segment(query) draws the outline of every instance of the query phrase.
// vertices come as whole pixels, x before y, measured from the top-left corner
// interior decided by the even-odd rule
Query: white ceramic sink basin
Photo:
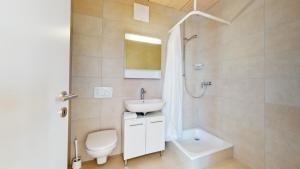
[[[158,111],[162,109],[165,103],[163,100],[159,99],[152,99],[150,100],[129,100],[125,101],[125,106],[128,111],[133,112],[138,112],[146,114],[146,113],[151,112]]]

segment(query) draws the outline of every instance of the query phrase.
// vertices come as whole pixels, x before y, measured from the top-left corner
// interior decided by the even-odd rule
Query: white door
[[[64,102],[56,100],[61,91],[69,91],[69,67],[70,11],[70,0],[0,0],[0,116],[0,169],[67,169],[68,135],[68,117],[62,118],[58,111],[63,107],[68,107],[68,102]]]

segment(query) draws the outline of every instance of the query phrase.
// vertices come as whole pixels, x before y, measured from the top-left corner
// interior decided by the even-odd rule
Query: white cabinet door
[[[165,149],[165,137],[164,133],[165,129],[164,124],[164,117],[162,116],[158,117],[149,118],[147,119],[146,134],[146,152],[147,154],[150,153],[161,151]]]
[[[145,123],[145,119],[143,118],[141,119],[139,119],[125,120],[124,129],[124,160],[125,160],[143,155],[145,154],[145,140],[146,134],[145,127],[146,129]]]

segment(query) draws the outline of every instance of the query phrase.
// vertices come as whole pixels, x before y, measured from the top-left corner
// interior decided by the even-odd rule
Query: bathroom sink
[[[151,112],[158,111],[162,109],[165,103],[163,100],[159,99],[151,99],[149,100],[129,100],[125,101],[125,106],[128,111],[133,112],[137,112],[147,114],[145,113]]]

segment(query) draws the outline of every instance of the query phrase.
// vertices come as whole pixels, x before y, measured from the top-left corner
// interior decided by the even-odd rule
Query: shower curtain
[[[162,111],[164,113],[166,120],[166,141],[170,141],[178,139],[182,133],[182,110],[183,88],[183,79],[182,72],[183,74],[182,68],[183,70],[182,63],[182,47],[180,26],[178,26],[170,33],[167,45],[166,68],[163,89],[163,98],[166,103]]]

